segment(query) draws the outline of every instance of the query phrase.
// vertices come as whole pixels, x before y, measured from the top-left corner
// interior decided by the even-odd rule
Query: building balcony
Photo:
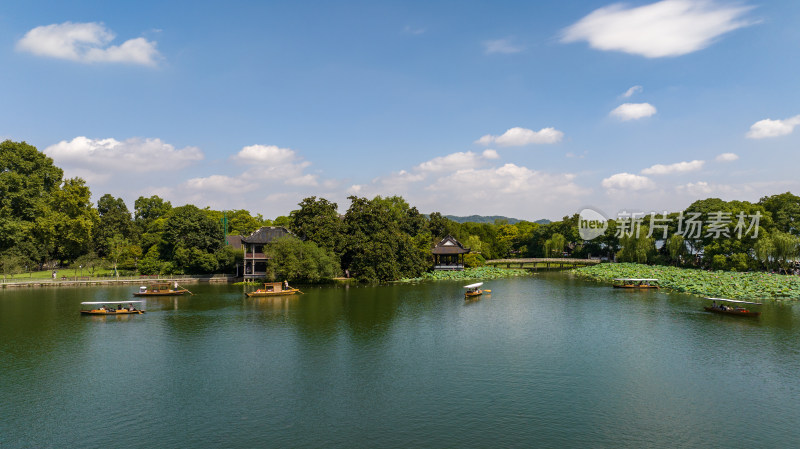
[[[439,264],[434,266],[434,270],[439,271],[463,271],[465,267],[464,268],[464,264]]]

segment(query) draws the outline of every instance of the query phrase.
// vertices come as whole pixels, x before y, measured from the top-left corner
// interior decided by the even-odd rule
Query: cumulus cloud
[[[104,62],[111,63],[126,63],[153,66],[161,56],[157,50],[155,41],[149,41],[141,37],[128,40],[117,46],[109,44],[115,39],[114,33],[106,28],[102,23],[78,23],[66,22],[61,24],[54,24],[36,27],[27,32],[16,44],[17,50],[31,53],[38,56],[69,60],[86,63]]]
[[[614,116],[623,121],[635,120],[652,116],[657,112],[655,107],[648,103],[624,103],[610,112],[610,115]]]
[[[752,125],[749,131],[746,135],[746,138],[757,139],[777,137],[791,134],[796,126],[800,124],[800,115],[788,119],[780,120],[765,119],[759,121]]]
[[[738,155],[734,153],[723,153],[719,155],[714,159],[718,162],[729,162],[734,161],[739,159]]]
[[[585,41],[593,48],[606,51],[619,51],[651,58],[678,56],[698,51],[710,45],[721,35],[752,24],[754,22],[743,18],[753,7],[730,4],[722,4],[709,0],[700,1],[686,0],[663,0],[652,4],[636,7],[629,7],[621,3],[614,4],[596,10],[564,30],[562,37],[562,43]]]
[[[627,98],[629,98],[635,94],[635,93],[643,91],[643,87],[639,85],[635,85],[637,86],[633,86],[627,90],[623,95],[622,93],[622,97]]]
[[[145,139],[135,138],[119,141],[113,138],[101,139],[92,139],[81,136],[69,141],[62,141],[46,148],[44,152],[58,163],[67,166],[95,170],[107,170],[121,172],[140,172],[165,171],[183,168],[204,158],[202,151],[195,147],[187,147],[179,149],[156,138]]]
[[[517,53],[522,51],[525,49],[518,45],[513,44],[512,39],[499,39],[495,40],[491,40],[483,42],[484,49],[486,54],[495,54],[493,53],[508,54]]]
[[[572,181],[576,177],[572,174],[551,174],[529,169],[512,163],[508,163],[503,166],[483,169],[470,169],[460,170],[440,178],[426,188],[427,190],[444,191],[452,192],[456,191],[473,190],[472,194],[485,198],[496,198],[496,194],[542,193],[546,191],[554,192],[563,191],[576,191],[580,190]],[[468,185],[477,179],[481,179],[481,189],[463,189],[463,186]]]
[[[701,170],[705,162],[701,160],[694,160],[689,162],[684,161],[668,165],[657,164],[642,170],[641,173],[647,175],[661,175],[677,173],[682,173]]]
[[[650,189],[656,187],[652,180],[644,176],[627,173],[618,173],[602,180],[601,186],[610,191],[625,190],[633,190],[631,191]]]
[[[564,133],[551,127],[541,129],[540,131],[535,131],[519,127],[515,127],[507,130],[504,134],[498,136],[486,134],[475,142],[484,145],[496,144],[502,146],[522,146],[532,144],[551,144],[559,142],[563,139]]]
[[[214,191],[232,194],[245,192],[255,190],[257,186],[247,180],[240,177],[232,177],[224,175],[213,175],[206,177],[201,177],[189,179],[185,184],[191,191]]]
[[[473,152],[469,151],[467,152],[459,152],[440,157],[435,158],[417,165],[414,169],[424,172],[433,172],[452,171],[467,168],[471,168],[476,167],[480,160],[480,156]]]
[[[237,154],[234,159],[241,162],[246,163],[282,164],[290,162],[296,159],[296,154],[293,150],[286,148],[282,148],[272,145],[252,145],[243,147]]]
[[[496,150],[490,149],[488,149],[483,151],[482,156],[483,158],[488,159],[497,159],[500,157]]]

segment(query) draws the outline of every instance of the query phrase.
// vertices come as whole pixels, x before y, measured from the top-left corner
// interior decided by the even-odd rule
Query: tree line
[[[100,267],[140,274],[177,274],[234,273],[243,255],[226,244],[221,218],[226,215],[229,234],[248,235],[262,226],[285,226],[297,237],[268,246],[265,250],[271,258],[267,273],[270,278],[315,281],[347,274],[365,281],[386,281],[415,277],[432,268],[431,248],[449,234],[473,251],[465,257],[466,266],[482,266],[487,259],[518,257],[602,257],[614,260],[732,270],[785,269],[798,254],[800,227],[800,197],[787,193],[765,197],[756,203],[709,198],[695,202],[685,210],[661,216],[658,232],[651,232],[648,217],[642,218],[639,233],[620,232],[631,225],[619,220],[609,220],[605,232],[593,240],[583,240],[579,234],[580,216],[576,214],[551,223],[515,222],[499,219],[491,223],[457,223],[436,212],[424,215],[399,196],[368,198],[349,196],[350,206],[340,215],[339,205],[321,197],[304,198],[295,210],[271,220],[245,210],[219,211],[190,205],[176,206],[157,196],[137,198],[132,212],[122,199],[105,193],[93,205],[90,190],[82,178],[66,178],[51,159],[27,143],[7,141],[0,143],[0,269],[6,274],[68,266],[81,266],[90,273]],[[682,216],[720,214],[730,217],[760,215],[758,238],[736,238],[736,219],[722,225],[705,223],[691,236],[680,229]]]

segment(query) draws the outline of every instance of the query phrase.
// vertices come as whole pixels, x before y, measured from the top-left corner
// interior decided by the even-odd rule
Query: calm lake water
[[[241,288],[227,285],[190,285],[195,296],[148,300],[148,314],[122,317],[80,316],[80,301],[129,300],[136,287],[21,289],[0,290],[0,447],[194,448],[317,447],[797,447],[800,433],[800,304],[767,304],[759,320],[703,313],[701,298],[678,294],[622,291],[575,279],[564,272],[486,282],[493,295],[465,303],[461,283],[444,282],[372,287],[307,287],[305,295],[276,299],[246,299]]]

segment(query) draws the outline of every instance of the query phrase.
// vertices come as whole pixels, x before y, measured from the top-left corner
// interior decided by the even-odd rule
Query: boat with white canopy
[[[92,315],[115,315],[138,314],[146,313],[146,301],[140,300],[133,300],[131,301],[113,301],[91,302],[82,302],[81,314]]]
[[[746,304],[753,305],[762,305],[762,303],[740,300],[721,298],[708,297],[705,299],[713,301],[710,306],[704,306],[704,309],[709,312],[739,316],[754,317],[760,316],[761,312],[748,310],[744,305]]]
[[[467,290],[465,293],[465,299],[473,298],[480,296],[484,293],[484,291],[479,288],[483,285],[483,281],[478,283],[476,283],[464,286]],[[484,290],[487,292],[490,290]]]

